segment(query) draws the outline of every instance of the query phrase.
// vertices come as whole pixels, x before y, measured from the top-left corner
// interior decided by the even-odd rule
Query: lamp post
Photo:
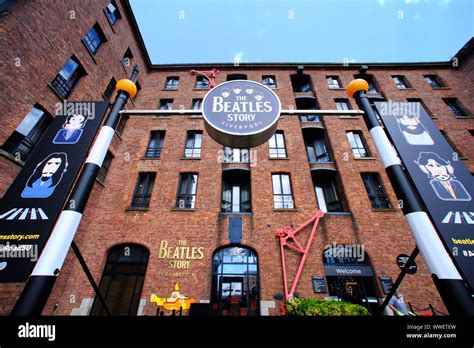
[[[124,107],[129,98],[133,98],[138,91],[134,81],[139,72],[138,66],[134,66],[130,79],[123,79],[118,81],[116,87],[118,93],[110,112],[96,139],[73,189],[70,194],[65,207],[61,213],[47,242],[27,282],[11,313],[12,316],[40,315],[50,295],[58,275],[64,263],[65,259],[83,215],[84,210],[94,185],[97,176],[112,140],[115,130],[120,118],[120,112]]]
[[[403,168],[399,158],[385,131],[379,123],[366,94],[368,90],[368,83],[362,79],[356,79],[349,84],[346,90],[348,95],[354,98],[358,106],[364,113],[363,117],[381,157],[384,167],[398,199],[404,202],[402,210],[418,247],[431,274],[435,285],[449,313],[453,315],[474,315],[474,302],[469,291],[444,246],[437,232],[427,214],[422,207],[421,199],[411,183],[407,173]]]

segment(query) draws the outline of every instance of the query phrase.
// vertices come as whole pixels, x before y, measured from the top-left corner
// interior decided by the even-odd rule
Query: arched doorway
[[[211,305],[213,315],[232,315],[236,316],[259,315],[260,292],[259,287],[258,260],[256,252],[249,248],[241,246],[229,246],[216,250],[213,255],[212,268]]]
[[[122,244],[113,247],[109,252],[100,283],[99,288],[101,293],[104,297],[108,307],[112,315],[136,315],[137,313],[149,256],[149,250],[143,246],[132,244]],[[106,313],[99,299],[96,296],[91,310],[90,315],[105,315]]]
[[[326,274],[329,296],[361,305],[365,307],[372,313],[379,307],[376,290],[374,274],[369,258],[363,249],[353,246],[339,246],[326,249],[323,254],[323,266]]]

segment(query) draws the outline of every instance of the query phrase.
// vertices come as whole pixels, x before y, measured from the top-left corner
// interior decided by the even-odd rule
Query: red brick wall
[[[218,160],[218,152],[223,149],[205,133],[202,118],[178,116],[163,118],[131,115],[121,139],[115,137],[111,152],[115,156],[104,184],[96,184],[75,239],[95,279],[99,283],[109,248],[121,243],[136,243],[149,248],[150,258],[141,298],[148,299],[152,291],[161,296],[168,295],[176,281],[180,280],[182,293],[200,300],[210,298],[212,252],[228,243],[228,217],[220,214],[222,165]],[[13,8],[12,13],[2,18],[9,30],[5,43],[10,49],[3,50],[7,64],[0,81],[7,87],[1,98],[4,106],[0,142],[4,142],[34,103],[39,103],[53,113],[54,106],[59,100],[47,86],[71,55],[75,53],[88,72],[73,92],[70,100],[99,99],[111,77],[124,78],[131,72],[124,70],[119,60],[126,48],[130,46],[142,71],[138,76],[142,89],[134,104],[128,103],[128,108],[155,109],[162,98],[174,98],[174,108],[190,109],[192,98],[202,98],[207,91],[194,90],[195,77],[186,69],[148,71],[126,17],[119,21],[112,31],[102,11],[108,1],[92,2],[85,6],[79,1],[61,2],[52,9],[51,2],[20,2]],[[326,215],[321,221],[297,290],[301,296],[321,296],[313,293],[311,275],[323,275],[322,252],[325,245],[332,242],[339,244],[363,244],[372,264],[376,276],[387,275],[395,279],[399,272],[395,259],[399,253],[410,254],[415,245],[372,141],[362,118],[324,117],[324,125],[350,215]],[[295,116],[283,116],[277,129],[284,130],[288,159],[280,160],[268,159],[268,142],[256,148],[256,163],[250,167],[251,177],[252,214],[244,216],[243,244],[255,249],[259,257],[261,300],[272,301],[274,293],[284,293],[279,246],[275,238],[275,230],[292,224],[299,226],[315,213],[317,206],[299,119]],[[474,172],[472,137],[467,131],[474,128],[474,119],[459,119],[451,115],[441,97],[457,97],[468,110],[474,111],[474,99],[470,86],[474,65],[472,57],[458,69],[444,67],[392,68],[369,67],[386,99],[403,102],[408,98],[422,98],[439,127],[445,130],[466,158],[465,164]],[[70,315],[72,309],[80,306],[82,299],[95,297],[76,259],[70,252],[44,314]],[[160,272],[169,271],[166,261],[158,258],[159,243],[163,239],[174,245],[185,238],[190,246],[204,246],[205,258],[191,261],[191,270],[197,277],[165,277]],[[444,311],[443,305],[420,256],[417,274],[406,277],[401,287],[405,299],[420,307],[427,307],[429,303]],[[325,80],[325,75],[338,75],[345,88],[357,72],[355,67],[342,67],[331,70],[307,67],[304,72],[309,74],[321,109],[335,109],[334,98],[347,98],[344,90],[329,90]],[[245,73],[249,80],[261,81],[261,75],[276,75],[278,87],[275,91],[281,99],[283,108],[296,107],[289,77],[295,69],[254,67],[222,68],[216,82],[225,82],[227,73]],[[282,212],[273,210],[271,178],[272,172],[287,172],[291,174],[295,211]],[[180,172],[199,173],[196,211],[173,211]],[[394,209],[383,211],[372,210],[359,173],[378,172]],[[157,172],[149,211],[126,210],[130,205],[138,174],[144,171]],[[95,64],[80,39],[97,20],[109,39],[99,50]],[[346,135],[347,130],[359,130],[363,132],[373,158],[365,160],[354,160]],[[202,157],[198,160],[182,160],[187,130],[203,130]],[[166,130],[163,152],[159,160],[143,159],[150,130]],[[8,314],[21,288],[21,284],[0,285],[0,314]],[[4,174],[0,182],[0,192],[4,192],[21,167],[0,156],[0,169]],[[423,79],[423,74],[438,74],[449,88],[433,90]],[[392,74],[404,74],[414,89],[398,90],[391,79]],[[178,91],[163,91],[166,76],[181,76]],[[287,261],[291,280],[300,259],[289,253]],[[144,314],[155,315],[157,307],[147,303]],[[71,10],[76,11],[76,20],[67,19]],[[22,60],[18,68],[12,63],[17,56]],[[38,30],[41,25],[48,38]],[[379,297],[383,296],[376,280]],[[309,230],[301,237],[304,242]]]

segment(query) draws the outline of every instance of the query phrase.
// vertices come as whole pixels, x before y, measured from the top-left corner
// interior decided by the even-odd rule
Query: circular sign
[[[203,99],[202,110],[207,133],[216,141],[221,144],[232,147],[241,148],[248,148],[257,146],[265,142],[272,136],[276,129],[281,109],[281,104],[277,95],[269,88],[259,83],[246,80],[233,80],[218,85],[209,91]]]
[[[403,269],[409,258],[409,256],[405,254],[401,254],[397,256],[397,263],[400,269]],[[407,273],[410,274],[415,274],[417,271],[417,266],[414,260],[408,269]]]

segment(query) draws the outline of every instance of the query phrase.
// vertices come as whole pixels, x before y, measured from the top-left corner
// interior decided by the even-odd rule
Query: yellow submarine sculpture
[[[180,310],[181,309],[185,310],[189,309],[191,304],[195,302],[195,299],[186,297],[179,292],[180,288],[179,286],[179,282],[177,282],[174,287],[174,291],[171,293],[171,297],[167,298],[163,298],[159,297],[154,293],[151,294],[150,303],[156,303],[157,306],[161,306],[167,310]]]

